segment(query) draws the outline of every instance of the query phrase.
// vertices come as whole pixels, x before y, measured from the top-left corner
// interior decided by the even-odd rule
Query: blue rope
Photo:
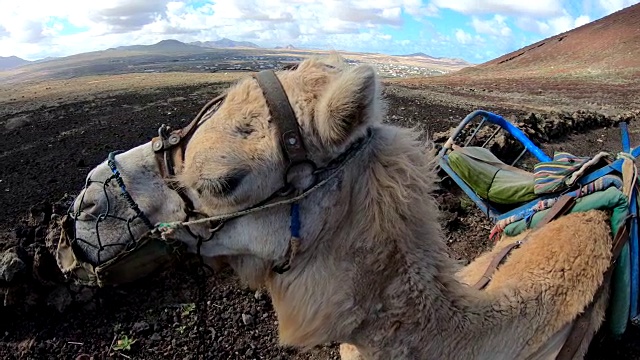
[[[294,238],[300,238],[300,232],[301,224],[299,210],[299,204],[294,202],[291,206],[291,212],[290,216],[291,220],[290,230],[291,232],[291,236]]]
[[[136,217],[139,217],[145,224],[149,229],[154,229],[154,226],[131,196],[126,187],[123,180],[120,175],[115,162],[115,155],[124,152],[119,150],[109,153],[107,163],[113,173],[113,177],[121,190],[121,195],[125,200],[133,211],[136,213]]]

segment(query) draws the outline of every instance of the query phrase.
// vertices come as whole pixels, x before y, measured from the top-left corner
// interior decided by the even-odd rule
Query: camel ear
[[[374,68],[368,65],[360,65],[341,74],[338,79],[328,85],[327,89],[318,101],[315,114],[316,127],[323,143],[328,146],[340,146],[356,131],[376,119],[381,111],[378,90],[378,82]]]

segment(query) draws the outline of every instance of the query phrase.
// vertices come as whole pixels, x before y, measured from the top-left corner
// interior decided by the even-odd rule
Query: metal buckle
[[[289,175],[290,175],[294,168],[301,166],[307,166],[311,168],[309,174],[313,177],[311,183],[314,184],[316,183],[318,175],[317,174],[317,166],[312,160],[307,159],[291,163],[287,167],[283,175],[283,181],[285,185],[283,189],[287,190],[285,192],[281,192],[282,196],[286,196],[290,194],[296,187],[293,185],[289,179]]]

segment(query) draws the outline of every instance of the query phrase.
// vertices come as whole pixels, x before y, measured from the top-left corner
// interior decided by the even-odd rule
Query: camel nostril
[[[74,207],[73,212],[74,218],[88,220],[97,218],[106,211],[105,207],[103,206],[95,199],[84,198],[78,203]]]

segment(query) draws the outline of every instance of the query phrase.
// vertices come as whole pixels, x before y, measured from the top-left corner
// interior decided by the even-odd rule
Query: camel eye
[[[255,132],[255,128],[250,124],[242,124],[244,125],[240,125],[235,128],[235,132],[245,139],[249,137],[251,134]]]
[[[227,175],[213,179],[201,179],[197,185],[197,190],[200,195],[205,194],[209,194],[215,196],[224,197],[232,195],[234,191],[236,191],[241,184],[244,178],[246,178],[249,172],[245,170],[237,170]]]

